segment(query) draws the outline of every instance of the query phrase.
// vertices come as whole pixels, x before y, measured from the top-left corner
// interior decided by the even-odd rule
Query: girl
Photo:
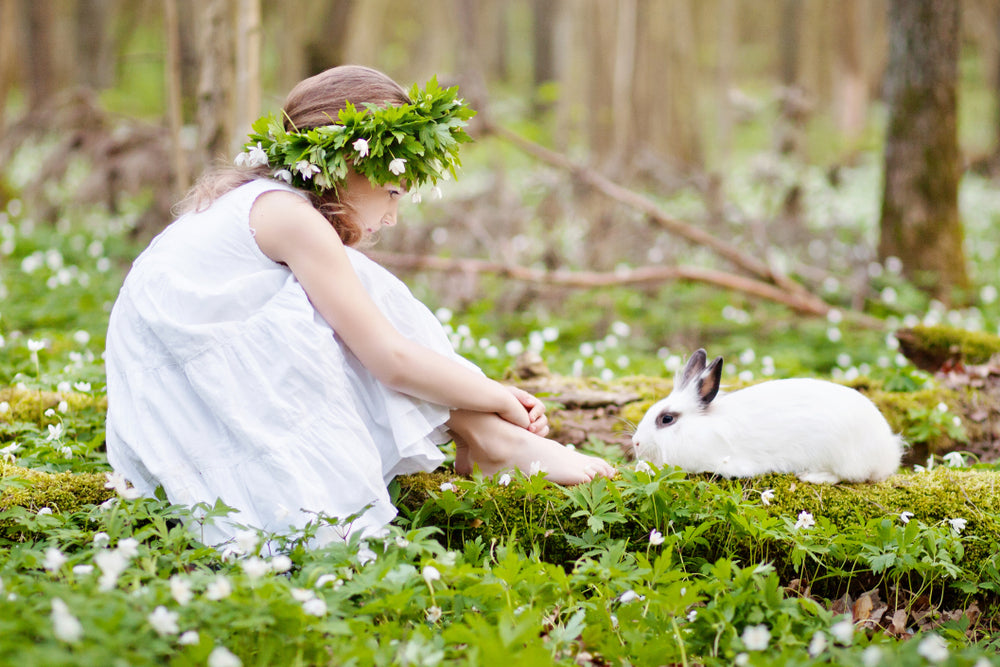
[[[183,215],[161,233],[135,261],[111,313],[106,352],[108,402],[107,447],[110,464],[146,495],[162,485],[170,501],[188,505],[222,501],[238,511],[205,538],[210,543],[232,537],[237,523],[274,533],[305,524],[319,513],[342,518],[360,514],[346,529],[319,535],[321,541],[356,530],[375,532],[396,515],[385,486],[396,475],[435,468],[444,458],[436,445],[455,440],[457,473],[543,470],[554,483],[575,484],[616,472],[606,463],[545,438],[549,428],[542,403],[526,392],[496,383],[454,352],[436,319],[397,279],[353,248],[396,221],[398,202],[409,186],[433,181],[457,164],[457,144],[468,139],[461,127],[471,114],[452,89],[405,92],[384,74],[361,66],[336,67],[299,83],[284,102],[283,123],[262,119],[235,168],[206,173],[182,204]]]

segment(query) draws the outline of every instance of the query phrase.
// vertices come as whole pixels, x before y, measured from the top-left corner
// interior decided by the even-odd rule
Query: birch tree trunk
[[[956,95],[959,42],[959,4],[949,0],[891,0],[889,17],[890,49],[886,83],[889,118],[885,152],[885,180],[880,226],[879,257],[883,260],[893,255],[902,261],[904,275],[925,291],[947,302],[960,299],[969,286],[963,243],[963,230],[958,211],[959,159],[956,122]]]

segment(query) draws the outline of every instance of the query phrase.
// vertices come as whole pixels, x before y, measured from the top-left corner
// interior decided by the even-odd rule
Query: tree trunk
[[[21,6],[24,20],[24,43],[26,50],[22,58],[26,68],[26,81],[28,85],[28,109],[36,109],[45,104],[56,90],[56,79],[54,59],[55,50],[54,29],[54,15],[52,3],[48,0],[22,0]]]
[[[235,89],[232,107],[233,111],[232,132],[230,143],[231,152],[235,153],[244,142],[246,136],[250,131],[250,125],[260,115],[261,99],[261,49],[262,33],[260,0],[237,0],[235,54]]]
[[[956,94],[959,41],[959,4],[949,0],[891,0],[889,17],[890,49],[886,83],[889,118],[885,151],[885,179],[880,228],[879,256],[882,260],[894,255],[902,261],[904,275],[920,288],[947,302],[962,298],[969,285],[963,243],[963,231],[958,210],[959,160],[956,121]]]
[[[183,123],[180,39],[178,0],[164,0],[164,27],[166,35],[167,55],[165,66],[167,119],[170,132],[171,143],[170,152],[174,178],[173,187],[175,197],[179,199],[190,185],[190,181],[185,151],[181,136]]]
[[[863,40],[864,23],[863,8],[859,0],[841,0],[836,31],[836,88],[834,92],[835,108],[835,118],[838,129],[849,139],[856,139],[864,128],[868,103],[868,88]]]
[[[76,28],[75,32],[76,44],[75,78],[77,83],[99,90],[109,87],[113,79],[112,59],[107,36],[110,18],[117,10],[117,3],[112,0],[77,0],[76,11]]]
[[[225,160],[230,157],[230,93],[233,89],[233,78],[232,47],[233,39],[231,3],[227,0],[205,0],[198,5],[199,48],[201,69],[199,78],[197,111],[199,143],[203,148],[203,168],[219,160]]]

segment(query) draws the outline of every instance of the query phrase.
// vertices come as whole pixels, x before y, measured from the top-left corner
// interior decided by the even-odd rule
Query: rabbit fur
[[[689,472],[707,472],[729,477],[749,477],[772,472],[795,473],[803,481],[815,483],[860,482],[881,481],[895,473],[899,465],[904,444],[872,402],[856,390],[832,382],[803,378],[766,381],[731,393],[719,393],[723,360],[720,356],[707,366],[707,353],[701,349],[694,353],[678,376],[672,393],[649,408],[632,437],[636,457],[660,465],[675,465]]]

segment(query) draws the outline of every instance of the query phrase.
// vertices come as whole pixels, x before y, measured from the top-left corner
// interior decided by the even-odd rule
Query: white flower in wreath
[[[369,154],[369,145],[366,139],[362,138],[358,138],[352,145],[352,148],[358,153],[359,157],[364,158]]]
[[[400,175],[404,173],[406,169],[405,164],[407,159],[401,158],[396,158],[391,160],[388,166],[389,171],[395,175]]]
[[[256,146],[250,148],[248,152],[247,164],[251,167],[262,166],[268,165],[268,157],[265,151],[263,150],[261,142],[257,142]]]
[[[278,179],[290,184],[292,183],[293,175],[288,169],[281,169],[274,172],[274,178]]]
[[[311,179],[314,175],[320,173],[321,169],[317,166],[312,164],[306,160],[300,160],[294,165],[294,169],[299,172],[302,177],[307,180]]]

